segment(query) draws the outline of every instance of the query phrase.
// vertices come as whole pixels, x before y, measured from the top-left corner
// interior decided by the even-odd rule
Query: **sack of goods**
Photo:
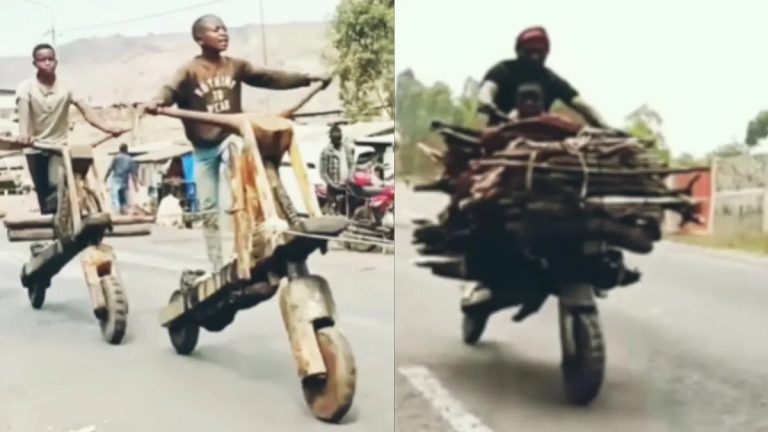
[[[421,263],[442,276],[502,283],[526,273],[545,271],[566,279],[585,280],[605,289],[637,282],[640,273],[624,268],[621,249],[639,253],[650,253],[654,242],[659,241],[665,210],[680,214],[682,223],[697,222],[698,203],[690,196],[695,179],[683,191],[667,187],[666,180],[670,174],[683,171],[669,168],[658,156],[651,144],[620,132],[585,128],[554,115],[545,115],[480,131],[456,127],[436,122],[431,127],[443,136],[446,152],[421,147],[444,171],[436,182],[415,187],[416,191],[443,191],[451,196],[450,205],[441,213],[438,222],[419,220],[413,237],[420,254],[440,257]]]

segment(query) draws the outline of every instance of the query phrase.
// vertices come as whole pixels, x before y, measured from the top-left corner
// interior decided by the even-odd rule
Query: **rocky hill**
[[[84,95],[94,106],[107,105],[119,102],[143,101],[151,97],[180,64],[197,54],[199,50],[187,31],[174,34],[157,34],[140,37],[113,36],[77,40],[59,47],[60,75],[76,91]],[[326,47],[327,23],[292,23],[266,26],[268,67],[303,72],[323,72],[327,70],[320,56]],[[230,48],[226,54],[248,59],[258,66],[263,64],[260,27],[254,25],[230,29]],[[272,109],[290,104],[301,96],[301,90],[279,92],[244,87],[244,109],[263,110],[268,106]],[[29,57],[0,57],[0,88],[14,88],[18,82],[33,73]],[[329,110],[339,108],[338,87],[333,84],[328,90],[318,95],[306,106],[305,110]]]

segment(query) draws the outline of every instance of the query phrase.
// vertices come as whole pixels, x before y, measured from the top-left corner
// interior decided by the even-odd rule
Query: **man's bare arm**
[[[593,107],[585,102],[582,98],[577,96],[570,101],[566,103],[569,107],[573,109],[585,118],[589,125],[596,127],[607,129],[612,129],[610,127]]]
[[[494,100],[498,92],[498,86],[495,82],[486,80],[482,83],[478,93],[478,102],[493,107],[495,106]]]

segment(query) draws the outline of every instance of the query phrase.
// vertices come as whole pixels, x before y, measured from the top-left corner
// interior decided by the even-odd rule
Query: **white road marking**
[[[444,420],[449,423],[455,432],[493,432],[490,428],[483,424],[481,420],[465,410],[461,403],[453,397],[431,373],[427,368],[420,366],[413,366],[411,367],[401,367],[397,370],[407,378],[410,383],[433,407]]]
[[[97,426],[91,425],[90,426],[86,426],[86,427],[75,430],[71,430],[70,432],[94,432],[97,430],[96,427]]]

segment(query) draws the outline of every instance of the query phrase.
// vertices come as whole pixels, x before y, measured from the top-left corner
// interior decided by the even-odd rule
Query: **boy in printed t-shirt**
[[[307,86],[314,82],[323,82],[326,87],[331,78],[257,68],[247,61],[222,55],[228,47],[228,31],[221,18],[213,15],[206,15],[197,19],[192,25],[192,36],[203,52],[178,69],[174,77],[145,108],[154,115],[159,107],[175,105],[182,109],[220,113],[241,113],[241,84],[270,89],[293,89]],[[218,219],[219,197],[219,168],[222,162],[222,156],[230,141],[242,139],[221,127],[182,119],[187,138],[193,144],[195,161],[195,181],[203,219],[205,238],[208,255],[215,272],[223,265],[221,239]]]

